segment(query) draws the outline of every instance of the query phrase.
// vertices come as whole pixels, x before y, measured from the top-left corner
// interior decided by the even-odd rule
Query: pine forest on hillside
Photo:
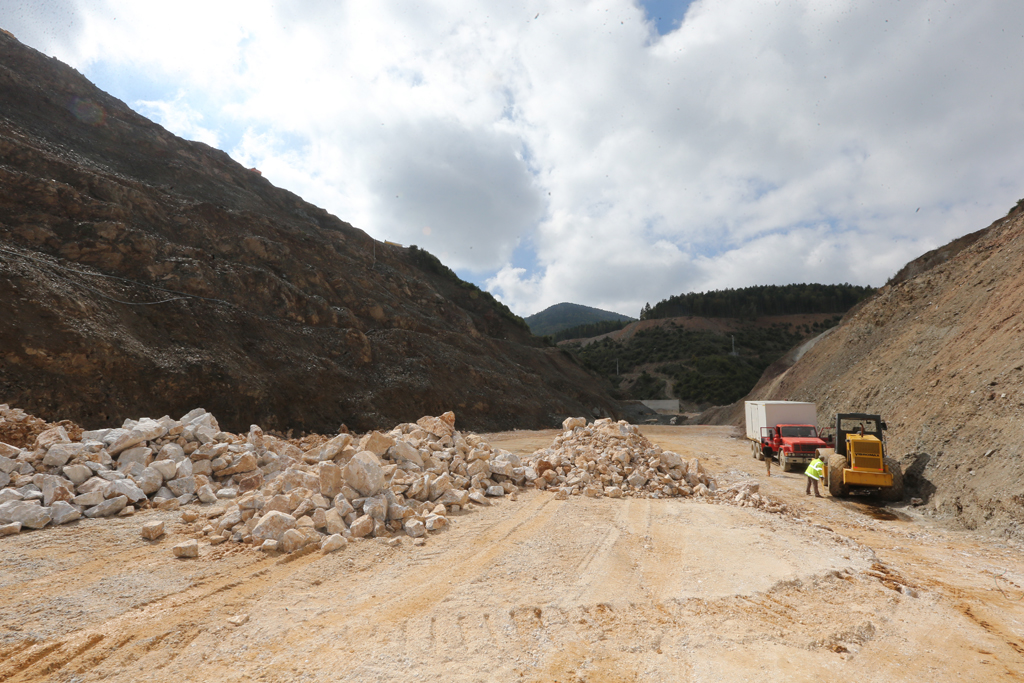
[[[809,325],[776,324],[768,327],[745,326],[730,334],[686,329],[674,323],[639,331],[627,341],[621,342],[606,338],[588,345],[571,344],[563,347],[574,353],[585,367],[598,373],[611,385],[614,395],[621,399],[656,399],[672,397],[699,404],[724,405],[740,399],[751,390],[767,367],[800,342],[818,334],[838,323],[841,317],[837,315]],[[626,376],[638,373],[635,379],[627,380]],[[733,336],[735,340],[735,355],[733,355]]]
[[[874,288],[844,284],[792,284],[788,285],[768,285],[676,295],[662,301],[653,306],[646,305],[641,312],[641,319],[660,319],[687,316],[712,317],[729,317],[751,319],[762,316],[828,313],[844,313],[874,292]]]

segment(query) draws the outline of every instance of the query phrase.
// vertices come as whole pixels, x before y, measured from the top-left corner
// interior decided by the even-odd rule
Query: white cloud
[[[175,99],[165,101],[153,100],[155,101],[138,100],[134,102],[133,108],[137,111],[180,137],[190,140],[202,142],[214,147],[219,146],[219,137],[217,133],[201,125],[204,117],[202,113],[192,108],[187,102],[183,101],[184,94],[180,92]]]
[[[584,4],[535,0],[519,5],[454,0],[425,3],[306,2],[141,3],[124,0],[76,4],[37,3],[42,18],[0,8],[0,25],[23,27],[22,38],[90,73],[90,69],[140,74],[182,94],[157,100],[117,93],[182,136],[220,141],[235,158],[377,237],[424,246],[453,267],[472,272],[516,311],[526,315],[558,301],[574,301],[635,314],[644,303],[691,290],[811,280],[878,285],[919,253],[987,224],[1023,196],[1024,158],[1017,153],[1024,124],[1024,39],[1024,5],[988,0],[970,2],[696,0],[678,29],[661,37],[632,0],[598,0]],[[74,17],[64,28],[56,15]]]

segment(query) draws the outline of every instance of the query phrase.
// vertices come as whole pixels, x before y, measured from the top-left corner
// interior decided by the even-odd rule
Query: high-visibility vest
[[[819,480],[823,476],[824,468],[822,460],[818,458],[813,459],[804,474],[814,479]]]

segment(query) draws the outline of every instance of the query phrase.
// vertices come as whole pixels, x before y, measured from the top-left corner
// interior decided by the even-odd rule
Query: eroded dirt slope
[[[889,452],[902,459],[911,495],[920,496],[934,513],[955,518],[970,528],[986,528],[997,533],[1020,536],[1024,528],[1024,328],[1024,210],[1020,206],[985,230],[953,243],[955,255],[943,261],[940,253],[900,272],[907,278],[885,287],[845,317],[840,326],[828,331],[796,361],[770,369],[748,398],[816,401],[822,427],[837,411],[879,413],[887,419]],[[742,401],[712,418],[739,425],[742,420]]]
[[[561,351],[547,348],[498,302],[458,278],[425,252],[382,243],[234,162],[223,152],[175,137],[92,85],[74,70],[0,32],[0,330],[0,400],[48,419],[69,418],[83,425],[112,425],[139,414],[179,414],[199,404],[215,412],[228,429],[245,432],[253,419],[266,428],[334,432],[342,422],[363,431],[455,408],[468,429],[552,426],[570,414],[614,413],[615,405],[598,383]]]

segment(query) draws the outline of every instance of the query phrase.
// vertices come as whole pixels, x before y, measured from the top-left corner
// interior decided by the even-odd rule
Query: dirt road
[[[643,430],[654,441],[683,455],[702,457],[721,482],[752,478],[793,510],[786,515],[692,500],[554,498],[536,491],[458,516],[448,531],[431,536],[424,547],[362,540],[335,554],[272,557],[230,544],[202,548],[199,560],[174,560],[169,548],[188,533],[178,513],[154,512],[105,521],[84,520],[67,527],[0,539],[0,681],[320,681],[778,681],[884,681],[1021,680],[1024,676],[1024,558],[1017,544],[942,529],[905,511],[803,496],[804,476],[790,473],[768,478],[745,444],[722,427],[654,427]],[[556,432],[514,432],[488,436],[493,444],[522,453],[548,444]],[[138,527],[155,518],[168,520],[169,536],[151,544],[139,538]]]

